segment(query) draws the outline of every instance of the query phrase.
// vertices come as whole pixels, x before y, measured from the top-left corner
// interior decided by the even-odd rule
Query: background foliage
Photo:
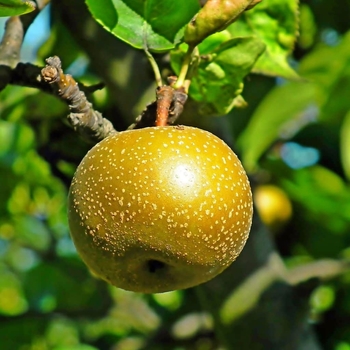
[[[238,152],[251,178],[255,194],[264,184],[274,185],[283,191],[284,200],[267,191],[261,210],[275,200],[277,209],[261,216],[265,224],[260,222],[256,210],[256,222],[252,232],[252,242],[263,231],[265,236],[253,250],[248,247],[233,266],[212,282],[198,288],[155,295],[140,295],[113,288],[92,277],[77,255],[69,235],[66,214],[67,189],[75,168],[90,146],[83,143],[65,123],[66,105],[56,98],[34,89],[9,85],[0,94],[0,348],[5,350],[180,349],[323,349],[350,350],[350,275],[347,269],[350,256],[350,6],[349,0],[338,0],[336,4],[325,0],[301,1],[299,11],[300,24],[297,42],[293,46],[296,30],[296,1],[266,0],[224,31],[204,41],[199,48],[201,54],[212,56],[212,61],[203,61],[191,87],[191,98],[179,122],[203,127],[221,136]],[[60,56],[65,69],[87,85],[103,81],[107,87],[89,96],[95,107],[120,130],[124,130],[154,97],[154,77],[144,53],[133,47],[153,50],[164,75],[177,70],[184,53],[183,44],[172,51],[171,56],[162,53],[174,46],[182,36],[184,26],[198,9],[198,1],[171,2],[186,11],[177,19],[169,7],[169,18],[159,20],[157,1],[148,1],[148,7],[136,15],[132,8],[135,1],[87,1],[91,14],[82,0],[72,1],[54,1],[39,15],[27,34],[21,58],[43,66],[45,57],[55,54]],[[275,283],[275,264],[287,270],[292,289],[288,289],[284,283]],[[127,27],[131,22],[145,21],[153,24],[136,35]],[[311,327],[313,348],[306,341],[290,342]],[[275,247],[278,251],[268,263],[259,259],[264,252]],[[272,334],[289,334],[273,342],[265,327],[270,327]],[[173,31],[162,32],[171,18]],[[294,324],[300,317],[304,328],[294,328]],[[118,11],[121,7],[126,15],[118,22]]]

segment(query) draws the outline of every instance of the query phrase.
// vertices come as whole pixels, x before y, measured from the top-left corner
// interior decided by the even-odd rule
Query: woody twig
[[[56,56],[47,59],[46,62],[47,63],[46,67],[41,70],[41,77],[46,83],[50,84],[53,90],[59,97],[67,102],[71,111],[68,116],[68,120],[76,132],[77,131],[87,142],[95,143],[116,132],[111,122],[103,117],[102,114],[94,110],[91,103],[87,99],[84,92],[81,91],[77,83],[72,76],[63,72],[60,59]]]
[[[25,65],[19,63],[20,59],[20,55],[24,37],[30,25],[41,11],[51,0],[36,0],[36,9],[31,13],[21,16],[13,16],[8,19],[5,26],[5,31],[0,43],[0,91],[4,89],[9,84],[34,87],[39,87],[45,90],[44,86],[40,84],[40,80],[37,80],[39,68],[29,64]],[[26,76],[22,74],[26,72]]]

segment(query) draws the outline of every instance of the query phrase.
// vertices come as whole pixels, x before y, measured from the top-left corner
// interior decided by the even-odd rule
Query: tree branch
[[[0,46],[0,65],[6,65],[10,67],[15,67],[18,62],[20,58],[20,52],[24,36],[24,31],[22,22],[19,16],[13,16],[15,17],[10,17],[7,21],[5,25],[5,30]]]
[[[71,111],[68,117],[68,120],[72,126],[82,137],[85,140],[92,143],[96,143],[108,136],[117,132],[110,121],[102,117],[101,113],[94,110],[91,103],[87,99],[84,93],[79,88],[78,84],[71,75],[65,74],[63,72],[60,59],[56,56],[46,59],[47,64],[46,67],[41,70],[41,76],[46,83],[50,84],[53,90],[57,95],[68,103]]]
[[[338,260],[340,261],[329,259],[324,259],[312,262],[299,266],[295,267],[288,271],[285,277],[286,281],[292,285],[296,285],[303,282],[313,278],[317,278],[321,280],[326,280],[337,277],[342,274],[350,271],[350,262],[346,261]]]
[[[13,83],[14,76],[18,76],[10,69],[14,69],[19,62],[21,49],[24,37],[30,25],[41,11],[51,0],[36,0],[37,5],[36,10],[26,15],[10,17],[6,22],[4,34],[0,44],[0,92],[9,84]],[[23,86],[27,84],[19,84]]]

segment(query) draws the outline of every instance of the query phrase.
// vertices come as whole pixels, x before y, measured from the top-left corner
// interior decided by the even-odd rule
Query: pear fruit
[[[251,189],[247,176],[237,156],[221,139],[206,131],[186,126],[165,126],[123,131],[108,137],[93,147],[78,166],[69,191],[68,216],[71,235],[80,256],[93,273],[116,287],[141,293],[156,293],[188,288],[210,280],[228,267],[238,257],[246,242],[251,226],[253,210]]]

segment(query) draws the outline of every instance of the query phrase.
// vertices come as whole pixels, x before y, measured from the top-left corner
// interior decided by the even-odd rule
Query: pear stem
[[[192,55],[193,52],[195,48],[195,46],[189,46],[183,60],[179,75],[177,80],[174,86],[175,89],[179,89],[184,87],[187,74],[191,63]]]
[[[174,89],[170,86],[161,86],[163,87],[158,87],[156,93],[157,108],[156,115],[156,126],[165,126],[168,124],[168,120],[170,107],[174,97]]]
[[[163,83],[160,71],[158,65],[155,60],[153,56],[148,50],[147,48],[144,48],[144,51],[150,63],[154,73],[156,83],[158,87],[164,86],[163,85]]]

